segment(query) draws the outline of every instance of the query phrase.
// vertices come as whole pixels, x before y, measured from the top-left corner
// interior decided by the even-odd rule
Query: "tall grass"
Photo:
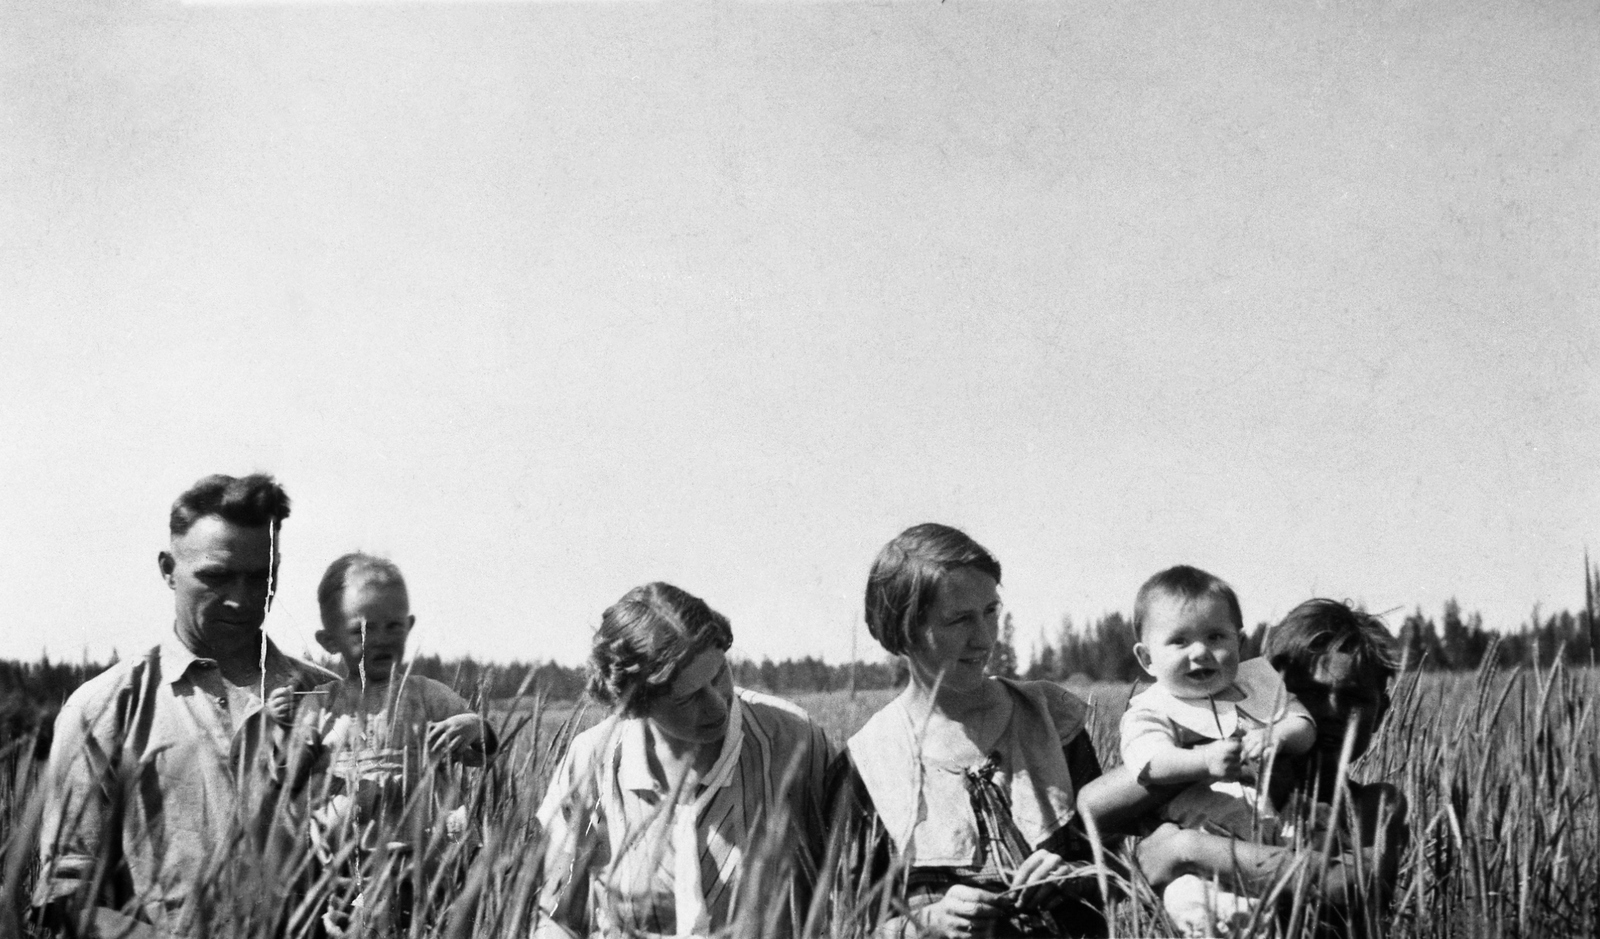
[[[1356,779],[1395,784],[1410,804],[1411,834],[1387,909],[1371,911],[1384,934],[1405,937],[1556,937],[1600,935],[1600,731],[1594,711],[1600,672],[1556,666],[1544,671],[1501,671],[1488,664],[1474,674],[1409,674],[1400,680],[1394,709],[1370,752],[1352,770]],[[467,806],[470,835],[462,839],[413,819],[408,830],[383,833],[378,841],[413,844],[411,856],[374,857],[362,890],[373,899],[362,913],[394,935],[441,938],[527,936],[540,880],[541,835],[534,816],[551,772],[573,733],[595,715],[528,702],[490,714],[507,744],[499,757],[483,769],[458,769],[436,784],[451,788],[441,800]],[[325,906],[338,907],[350,893],[349,868],[317,861],[302,842],[287,842],[281,852],[251,849],[248,819],[231,843],[220,845],[205,908],[210,936],[311,938]],[[39,935],[25,916],[37,855],[38,781],[30,740],[0,744],[0,935]],[[894,693],[866,692],[853,699],[842,693],[806,696],[800,700],[839,745]],[[861,911],[879,899],[861,885],[836,883],[832,903],[819,901],[810,927],[813,935],[846,937],[863,933]],[[1092,702],[1090,734],[1103,761],[1116,758],[1116,725],[1129,693],[1127,687],[1102,685],[1073,689]],[[1151,893],[1136,888],[1113,901],[1108,912],[1115,935],[1152,935],[1168,928]],[[1262,917],[1247,934],[1315,936],[1316,918],[1302,915],[1293,931]],[[412,896],[410,919],[404,922],[383,905],[403,890]],[[785,859],[748,856],[756,878]],[[279,804],[261,808],[289,826],[295,818]]]

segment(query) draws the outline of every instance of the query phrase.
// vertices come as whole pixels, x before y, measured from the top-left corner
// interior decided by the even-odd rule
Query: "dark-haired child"
[[[1287,778],[1305,803],[1324,806],[1333,802],[1342,782],[1346,787],[1363,849],[1377,846],[1381,830],[1384,846],[1377,858],[1381,882],[1393,870],[1406,837],[1405,800],[1394,786],[1384,783],[1362,783],[1338,777],[1345,736],[1351,736],[1350,762],[1364,755],[1390,706],[1389,686],[1397,671],[1396,641],[1376,616],[1330,599],[1313,599],[1296,606],[1267,636],[1263,655],[1317,722],[1316,746],[1302,756],[1284,761]],[[1339,823],[1334,830],[1342,834],[1348,827]]]

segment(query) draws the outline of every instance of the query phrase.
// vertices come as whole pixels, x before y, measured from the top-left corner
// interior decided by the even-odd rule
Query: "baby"
[[[1386,687],[1395,670],[1392,638],[1376,618],[1329,600],[1312,600],[1298,607],[1267,636],[1266,659],[1238,663],[1240,616],[1236,597],[1224,582],[1193,568],[1175,568],[1152,577],[1140,591],[1136,611],[1137,657],[1159,684],[1133,699],[1122,727],[1125,762],[1085,788],[1079,805],[1103,827],[1148,833],[1136,843],[1137,866],[1162,893],[1167,912],[1185,934],[1213,935],[1246,922],[1259,897],[1279,881],[1301,852],[1271,844],[1279,830],[1271,814],[1286,807],[1224,780],[1279,745],[1272,776],[1312,800],[1326,801],[1343,782],[1361,835],[1358,847],[1339,839],[1335,854],[1310,866],[1323,872],[1318,892],[1336,913],[1346,901],[1348,884],[1364,870],[1391,879],[1406,835],[1405,802],[1391,785],[1358,785],[1337,777],[1347,727],[1353,728],[1353,757],[1363,753],[1388,705]],[[1172,635],[1200,625],[1211,647],[1184,662]],[[1217,692],[1221,673],[1233,673],[1232,688]],[[1151,816],[1177,821],[1150,833]],[[1309,831],[1312,845],[1321,847],[1326,829]],[[1347,864],[1352,849],[1366,857],[1366,865]],[[1181,681],[1161,683],[1175,666]],[[1180,789],[1157,786],[1158,781],[1186,784]],[[1326,813],[1310,813],[1327,825]],[[1184,688],[1182,677],[1199,683]]]
[[[1120,724],[1122,759],[1143,786],[1189,785],[1160,809],[1160,817],[1186,827],[1273,844],[1277,837],[1274,808],[1258,781],[1277,752],[1298,756],[1310,750],[1317,740],[1315,722],[1265,659],[1240,660],[1242,620],[1236,593],[1221,579],[1193,567],[1179,566],[1155,574],[1140,588],[1135,605],[1136,657],[1155,685],[1132,698]]]

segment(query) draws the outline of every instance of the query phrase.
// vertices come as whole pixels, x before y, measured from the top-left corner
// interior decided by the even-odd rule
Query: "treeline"
[[[1399,637],[1403,662],[1408,669],[1443,670],[1472,670],[1478,668],[1493,648],[1496,664],[1503,666],[1532,665],[1548,668],[1559,658],[1567,665],[1589,665],[1598,654],[1593,616],[1587,610],[1576,613],[1564,611],[1543,617],[1536,607],[1529,620],[1512,633],[1501,633],[1485,629],[1480,615],[1475,613],[1463,618],[1458,604],[1453,600],[1446,602],[1441,620],[1437,623],[1417,609],[1403,621]]]
[[[1593,664],[1600,656],[1600,626],[1596,614],[1600,588],[1600,567],[1588,570],[1585,610],[1542,614],[1536,606],[1527,622],[1510,632],[1488,630],[1478,612],[1464,616],[1457,600],[1447,601],[1437,621],[1419,608],[1404,618],[1397,632],[1403,669],[1412,670],[1474,670],[1492,653],[1498,665],[1550,667],[1557,659],[1574,666]],[[1117,611],[1079,627],[1065,616],[1054,635],[1042,635],[1025,667],[1016,654],[1014,624],[1008,614],[989,669],[996,674],[1033,679],[1131,682],[1143,676],[1132,651],[1134,640],[1131,622]],[[413,659],[412,673],[448,683],[479,701],[538,696],[554,701],[574,701],[583,694],[587,677],[584,667],[547,662],[488,663],[469,657],[445,660],[434,654]],[[44,656],[37,662],[0,661],[0,745],[38,733],[41,751],[48,746],[51,725],[62,703],[77,687],[113,663],[53,662]],[[906,681],[906,667],[898,660],[833,665],[811,656],[780,661],[735,658],[732,664],[736,684],[780,695],[895,688]],[[1246,658],[1259,652],[1268,624],[1261,623],[1248,632],[1243,646]]]
[[[413,673],[439,680],[463,690],[474,690],[485,699],[501,699],[537,695],[553,700],[575,700],[583,693],[588,676],[584,667],[548,663],[481,663],[471,658],[444,660],[436,656],[420,656],[412,662]],[[897,662],[858,663],[853,670],[849,664],[830,664],[811,656],[779,661],[736,658],[731,663],[735,684],[779,695],[847,690],[854,685],[859,691],[895,687],[903,680],[904,667]]]
[[[1145,676],[1133,653],[1135,638],[1131,620],[1119,612],[1111,612],[1079,628],[1069,615],[1063,618],[1055,636],[1041,635],[1027,668],[1020,675],[1025,678],[1060,681],[1131,682]],[[1246,632],[1242,645],[1243,657],[1248,658],[1258,654],[1268,624],[1261,623]]]
[[[1536,607],[1529,620],[1510,633],[1486,629],[1481,614],[1463,615],[1459,603],[1453,598],[1445,604],[1439,621],[1416,609],[1402,621],[1397,634],[1402,669],[1438,671],[1476,670],[1493,649],[1496,664],[1503,667],[1535,665],[1548,669],[1558,658],[1570,666],[1590,665],[1600,657],[1595,618],[1588,610],[1542,615]],[[1115,611],[1079,628],[1066,616],[1054,636],[1042,635],[1023,677],[1034,679],[1131,682],[1144,676],[1131,650],[1135,640],[1130,619]],[[1244,658],[1259,654],[1269,624],[1261,622],[1247,632],[1243,646]]]
[[[410,672],[447,683],[477,700],[495,701],[524,697],[563,701],[575,700],[583,694],[588,675],[584,667],[547,662],[488,663],[469,657],[448,660],[434,654],[413,658]],[[115,655],[110,662],[61,663],[43,657],[37,662],[0,661],[0,744],[38,733],[41,751],[48,748],[51,727],[62,703],[75,689],[116,662]],[[732,664],[735,684],[780,695],[896,687],[904,681],[904,666],[896,661],[833,665],[814,657],[783,661],[736,659]],[[334,661],[324,658],[318,663],[334,669]]]
[[[36,662],[21,662],[0,660],[0,746],[38,734],[35,739],[37,756],[48,752],[55,717],[67,696],[80,685],[108,666],[95,663],[52,663],[47,656]]]

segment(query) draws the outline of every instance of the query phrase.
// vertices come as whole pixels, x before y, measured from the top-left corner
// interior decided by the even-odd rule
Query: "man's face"
[[[242,527],[212,514],[198,519],[185,534],[173,538],[170,551],[160,553],[159,562],[162,575],[175,594],[176,632],[191,649],[223,654],[256,645],[269,601],[269,591],[277,560],[270,526]]]

